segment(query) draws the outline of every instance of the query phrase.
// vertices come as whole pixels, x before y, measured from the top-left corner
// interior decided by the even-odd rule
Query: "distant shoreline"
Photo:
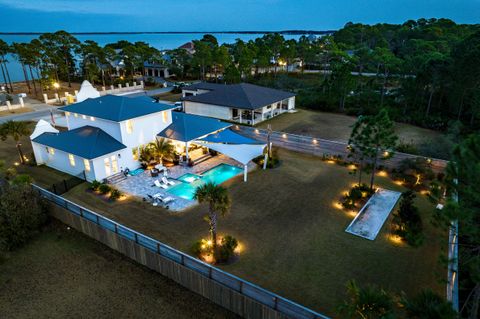
[[[256,31],[155,31],[147,32],[149,31],[129,32],[69,32],[70,34],[75,35],[106,35],[145,34],[263,34],[276,33],[290,35],[299,35],[308,34],[319,35],[332,34],[337,30],[326,30],[322,31],[314,30],[294,30],[272,31],[264,31],[258,30]],[[48,32],[0,32],[0,35],[40,35]]]

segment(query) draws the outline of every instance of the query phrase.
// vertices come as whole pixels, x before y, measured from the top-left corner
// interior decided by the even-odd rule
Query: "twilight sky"
[[[317,30],[338,29],[348,21],[374,24],[379,22],[400,23],[410,19],[438,17],[450,18],[458,23],[480,23],[480,0],[318,0],[138,0],[134,1],[116,0],[0,0],[0,32],[30,31],[35,32],[55,31],[61,29],[72,32],[87,31],[203,31],[313,29]]]

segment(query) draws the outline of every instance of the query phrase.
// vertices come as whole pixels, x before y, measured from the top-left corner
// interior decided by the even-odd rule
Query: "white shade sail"
[[[48,132],[49,133],[58,133],[59,131],[53,127],[46,121],[41,119],[41,120],[38,121],[33,132],[30,136],[30,138],[31,140],[39,136],[44,133]]]
[[[235,144],[235,145],[219,143],[212,143],[200,141],[194,141],[194,143],[205,146],[213,150],[217,151],[226,155],[236,160],[244,165],[246,165],[253,159],[259,156],[263,155],[264,148],[266,147],[266,144]]]
[[[76,96],[76,100],[78,104],[78,102],[82,102],[85,100],[89,98],[95,98],[100,97],[100,93],[95,89],[89,81],[86,80],[82,82],[80,89]]]

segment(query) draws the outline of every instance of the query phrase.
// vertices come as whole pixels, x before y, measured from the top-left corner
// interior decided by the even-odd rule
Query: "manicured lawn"
[[[351,126],[355,123],[356,117],[341,114],[322,112],[303,109],[298,109],[298,112],[292,114],[285,113],[268,121],[263,122],[257,126],[265,129],[269,123],[273,130],[286,132],[295,134],[306,135],[326,139],[341,141],[348,141],[351,130]],[[441,133],[411,125],[400,123],[396,123],[396,131],[401,141],[419,144],[428,142],[441,134]]]
[[[180,93],[176,94],[168,93],[164,93],[166,94],[161,94],[154,97],[161,99],[159,100],[162,100],[174,102],[180,101],[182,94]]]
[[[161,318],[236,318],[233,314],[219,307],[202,297],[191,292],[168,279],[133,262],[95,241],[73,230],[67,230],[66,226],[58,222],[52,222],[46,231],[40,234],[28,245],[0,261],[0,318]]]
[[[370,241],[349,234],[344,231],[352,219],[352,215],[337,209],[333,204],[356,179],[343,167],[322,162],[318,158],[279,149],[282,165],[276,169],[266,171],[258,170],[250,174],[248,183],[243,183],[240,176],[226,182],[233,200],[231,213],[218,221],[220,233],[233,234],[245,247],[239,262],[221,268],[326,314],[333,315],[338,302],[344,298],[345,283],[352,278],[361,284],[376,284],[394,292],[404,291],[411,294],[428,287],[443,295],[445,290],[440,281],[446,279],[446,270],[441,268],[437,262],[440,251],[446,244],[446,234],[441,233],[431,226],[431,217],[434,207],[425,197],[419,197],[417,201],[424,219],[426,238],[424,246],[416,249],[390,242],[388,235],[389,221],[385,224],[375,241]],[[110,204],[85,191],[86,185],[81,185],[64,195],[70,199],[188,253],[194,240],[207,235],[208,227],[202,219],[206,212],[206,206],[197,206],[181,213],[172,213],[131,198],[124,201]],[[385,176],[377,179],[379,185],[394,190],[403,190]]]

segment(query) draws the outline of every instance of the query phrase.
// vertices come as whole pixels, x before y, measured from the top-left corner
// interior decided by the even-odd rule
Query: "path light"
[[[431,164],[432,163],[432,159],[430,158],[428,158],[427,161],[428,164]]]
[[[383,170],[378,172],[378,176],[385,177],[387,176],[387,172]]]
[[[403,182],[399,180],[398,180],[394,182],[395,184],[399,185],[403,185]]]
[[[341,204],[342,203],[337,202],[333,202],[333,207],[337,209],[341,209],[340,210],[343,208]]]
[[[60,86],[59,83],[55,82],[54,84],[53,82],[53,87],[57,90],[58,90]]]
[[[287,138],[287,136],[285,133],[283,134],[282,135],[283,138]]]
[[[312,142],[314,143],[312,144],[317,144],[319,142],[315,139],[314,138]]]
[[[389,235],[388,236],[389,240],[393,243],[397,245],[403,244],[402,243],[402,238],[400,236],[391,234]]]
[[[387,157],[391,154],[387,151],[384,152],[384,157]]]
[[[348,167],[348,168],[353,170],[356,169],[356,165],[352,164],[351,163]]]
[[[259,134],[259,130],[257,129],[255,129],[255,133],[258,134]]]
[[[15,166],[19,166],[21,164],[19,162],[15,162],[14,164]]]

